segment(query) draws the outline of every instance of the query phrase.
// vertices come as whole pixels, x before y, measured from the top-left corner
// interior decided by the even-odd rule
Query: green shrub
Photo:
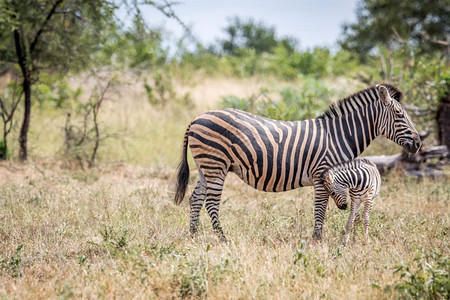
[[[40,74],[39,82],[38,82],[32,86],[33,91],[33,95],[37,101],[40,106],[49,105],[58,108],[66,108],[71,102],[75,102],[79,101],[79,99],[83,92],[81,88],[73,89],[70,87],[68,81],[64,78],[44,72]]]
[[[3,275],[5,273],[11,275],[13,278],[22,277],[23,273],[22,272],[22,262],[21,253],[23,249],[23,245],[21,244],[15,249],[15,253],[11,257],[5,258],[0,261],[0,275]]]
[[[335,54],[332,58],[330,64],[331,62],[331,73],[336,76],[345,76],[345,75],[349,76],[357,70],[358,68],[359,63],[354,54],[348,51],[344,50],[341,50]]]
[[[11,151],[8,149],[6,149],[5,141],[4,140],[0,140],[0,160],[6,160],[11,158],[12,156]]]
[[[309,119],[317,117],[324,112],[329,102],[329,90],[317,80],[310,79],[305,82],[302,88],[298,89],[290,87],[285,87],[278,91],[276,96],[272,98],[268,89],[262,89],[259,93],[248,98],[241,98],[234,96],[227,96],[223,97],[220,106],[234,108],[243,110],[258,114],[269,118],[288,121]]]
[[[445,256],[440,253],[434,253],[428,257],[422,258],[418,257],[410,264],[400,263],[396,268],[394,272],[400,274],[400,281],[392,286],[395,290],[391,290],[391,285],[386,288],[389,291],[402,294],[405,298],[424,299],[449,299],[450,295],[450,260],[448,256]]]
[[[181,298],[193,298],[191,297],[198,298],[205,297],[206,295],[208,283],[207,272],[207,267],[200,262],[199,264],[189,263],[187,272],[181,274],[178,279],[180,287],[179,288],[179,294]]]

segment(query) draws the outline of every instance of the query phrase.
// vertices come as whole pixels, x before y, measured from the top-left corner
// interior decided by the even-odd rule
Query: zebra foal
[[[219,109],[206,112],[198,116],[188,125],[184,137],[182,159],[178,170],[176,191],[174,201],[177,205],[183,200],[189,180],[189,168],[187,158],[188,145],[199,172],[199,179],[189,200],[190,208],[190,231],[193,235],[197,230],[199,213],[204,203],[211,220],[213,229],[224,239],[223,231],[219,221],[219,207],[223,186],[228,172],[234,172],[246,183],[256,189],[269,192],[281,192],[305,186],[314,186],[314,226],[313,237],[320,240],[329,197],[320,177],[324,170],[341,162],[355,159],[377,136],[382,135],[393,141],[411,153],[416,153],[422,144],[417,131],[400,103],[403,93],[390,84],[380,84],[358,92],[331,105],[328,110],[318,118],[293,122],[273,120],[235,109]]]
[[[363,215],[364,235],[366,243],[370,242],[368,230],[371,210],[373,205],[373,199],[379,194],[381,186],[381,179],[380,174],[375,164],[366,159],[356,159],[354,160],[338,164],[324,171],[322,177],[325,188],[338,207],[345,210],[347,207],[347,188],[349,192],[351,200],[351,206],[349,218],[346,227],[346,231],[343,242],[344,246],[348,243],[350,232],[353,228],[355,224],[358,224],[360,219],[359,208],[362,203],[364,208]]]

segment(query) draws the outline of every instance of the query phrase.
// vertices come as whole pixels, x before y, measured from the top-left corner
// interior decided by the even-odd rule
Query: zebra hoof
[[[319,241],[323,240],[322,239],[321,232],[315,231],[314,230],[313,236],[312,236],[314,240]]]
[[[190,230],[189,230],[191,237],[195,237],[194,236],[197,232],[199,230],[195,227],[190,227]]]
[[[222,235],[222,236],[219,237],[219,241],[222,243],[224,243],[228,244],[228,241],[226,237]]]

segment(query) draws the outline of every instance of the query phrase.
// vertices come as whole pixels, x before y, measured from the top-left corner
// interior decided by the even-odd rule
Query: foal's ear
[[[391,103],[392,102],[392,98],[390,96],[387,88],[383,85],[377,84],[376,87],[376,89],[378,93],[380,100],[384,102],[383,103],[387,105]]]
[[[328,175],[327,173],[325,177],[325,182],[330,185],[332,184],[333,180],[330,173],[328,171]]]

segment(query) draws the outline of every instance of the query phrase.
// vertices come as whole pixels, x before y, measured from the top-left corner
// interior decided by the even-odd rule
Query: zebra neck
[[[361,154],[378,135],[378,127],[380,107],[378,101],[375,101],[366,103],[358,108],[341,115],[328,118],[326,123],[329,141],[329,149],[333,154],[334,162],[340,162],[352,160]]]

